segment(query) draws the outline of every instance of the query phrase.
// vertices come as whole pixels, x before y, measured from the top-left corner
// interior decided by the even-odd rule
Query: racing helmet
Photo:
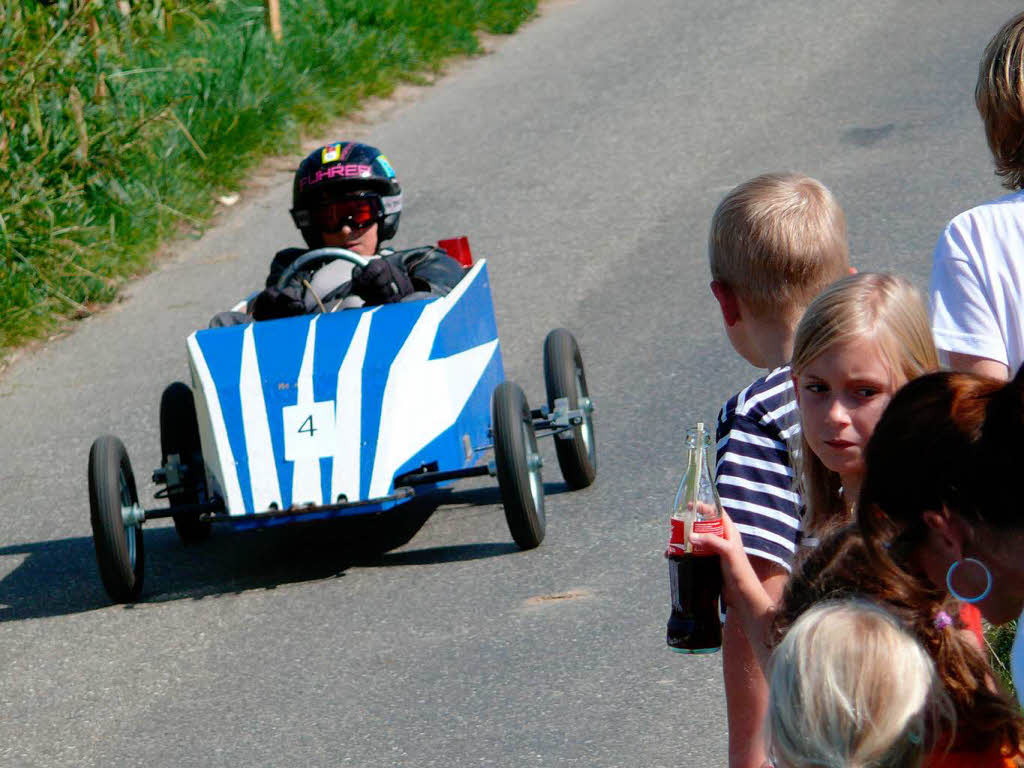
[[[378,243],[391,239],[396,235],[402,207],[402,192],[394,171],[387,159],[377,148],[362,143],[342,141],[326,145],[311,152],[300,164],[294,176],[292,218],[310,248],[323,247],[321,230],[316,223],[316,211],[327,204],[354,197],[367,198],[372,202],[378,228]]]

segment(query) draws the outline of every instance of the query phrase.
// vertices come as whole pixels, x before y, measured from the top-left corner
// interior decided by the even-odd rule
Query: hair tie
[[[952,626],[953,621],[949,614],[945,610],[940,610],[935,616],[933,623],[936,629],[942,630]]]

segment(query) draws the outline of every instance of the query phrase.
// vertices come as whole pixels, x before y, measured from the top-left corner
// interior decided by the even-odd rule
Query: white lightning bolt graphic
[[[429,360],[440,323],[478,276],[484,262],[480,261],[447,296],[430,303],[425,309],[392,363],[382,402],[379,436],[369,491],[369,498],[387,495],[396,470],[408,459],[452,425],[467,401],[498,345],[497,339],[444,358]]]
[[[227,508],[231,514],[243,514],[245,509],[237,472],[217,391],[210,371],[195,332],[188,337],[187,343],[192,366],[200,385],[195,391],[195,397],[204,461],[214,491],[219,490],[223,492]]]
[[[242,353],[239,375],[239,394],[243,420],[243,428],[249,471],[249,475],[254,511],[267,510],[272,504],[281,505],[280,491],[256,348],[252,324],[244,330]]]

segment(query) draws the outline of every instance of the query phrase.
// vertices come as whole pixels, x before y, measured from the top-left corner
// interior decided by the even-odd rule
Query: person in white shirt
[[[941,355],[950,368],[1009,379],[1024,362],[1024,170],[1024,12],[1007,21],[988,44],[981,61],[974,95],[998,175],[1013,193],[963,212],[948,223],[934,250],[930,287],[933,334]]]

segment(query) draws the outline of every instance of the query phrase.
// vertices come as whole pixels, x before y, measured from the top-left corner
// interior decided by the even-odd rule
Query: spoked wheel
[[[529,407],[521,388],[512,381],[504,381],[494,390],[492,401],[492,428],[496,469],[508,526],[515,543],[525,550],[538,546],[544,538],[546,525],[543,482],[541,474],[541,462]]]
[[[168,485],[168,498],[172,506],[187,504],[197,504],[204,500],[201,495],[205,477],[197,418],[192,390],[183,382],[174,382],[164,390],[160,405],[160,428],[162,465],[166,467],[169,456],[177,455],[184,470],[178,483]],[[209,537],[211,524],[199,520],[199,512],[182,512],[173,515],[175,527],[180,538],[186,543],[199,541]]]
[[[137,509],[138,499],[133,473],[127,453],[121,441],[113,436],[104,436],[97,439],[91,447],[89,459],[89,487],[91,523],[99,570],[105,589],[115,602],[131,602],[137,599],[142,590],[143,578],[144,550],[141,522],[134,522],[133,513]]]
[[[570,410],[583,410],[583,423],[555,436],[554,441],[558,462],[565,482],[573,489],[580,489],[591,485],[596,475],[597,459],[593,419],[593,409],[589,396],[584,369],[578,345],[572,334],[567,329],[555,329],[548,334],[544,344],[544,375],[549,408],[553,409],[555,400],[559,398],[567,398]]]

